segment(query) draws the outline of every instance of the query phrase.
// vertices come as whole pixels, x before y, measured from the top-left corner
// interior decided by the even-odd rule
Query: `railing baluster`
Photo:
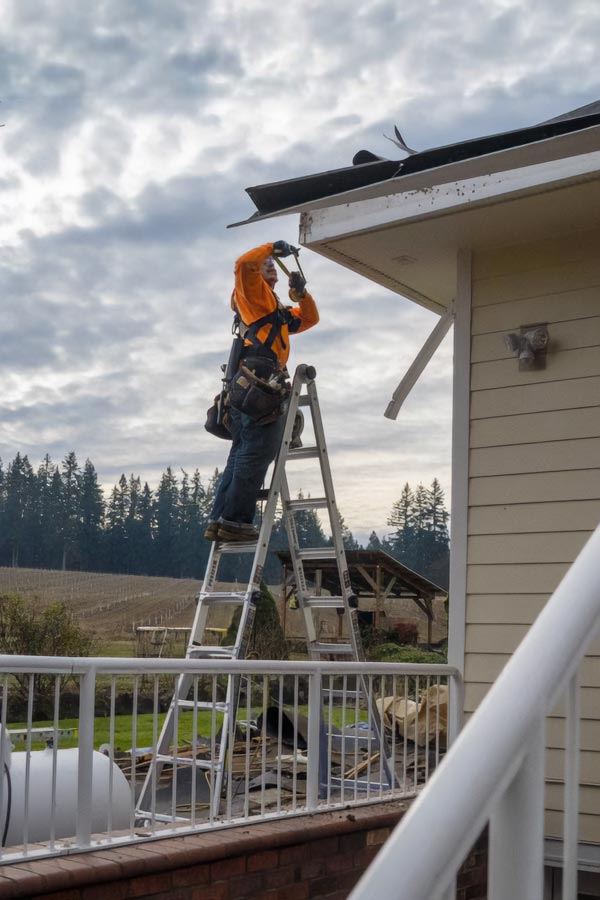
[[[321,672],[319,670],[311,672],[308,677],[309,686],[308,709],[308,728],[307,753],[308,757],[306,795],[306,805],[309,812],[314,812],[318,808],[319,787],[320,737],[321,707]]]
[[[8,687],[8,675],[3,678],[2,691],[2,701],[0,731],[0,763],[2,770],[0,773],[0,813],[5,813],[1,823],[0,860],[4,854],[4,848],[6,844],[10,822],[8,812],[8,795],[9,789],[8,785],[10,777],[8,757],[11,751],[11,744],[7,729]]]
[[[78,758],[78,779],[76,841],[79,847],[90,847],[91,837],[93,767],[95,697],[96,669],[92,666],[80,677],[80,688]]]
[[[580,734],[580,669],[569,681],[566,698],[565,745],[564,819],[564,846],[562,900],[577,900],[578,837]]]
[[[60,675],[55,676],[54,693],[53,720],[52,755],[51,793],[50,840],[50,848],[54,850],[56,827],[56,805],[58,746],[59,713],[60,695]]]
[[[23,844],[26,850],[29,842],[29,822],[30,800],[31,770],[32,734],[33,709],[34,693],[34,675],[30,674],[28,681],[27,725],[26,750],[25,784],[24,789],[24,809],[23,832]]]

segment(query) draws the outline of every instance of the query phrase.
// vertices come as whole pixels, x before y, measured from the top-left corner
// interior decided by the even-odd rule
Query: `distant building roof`
[[[430,600],[438,595],[447,593],[444,589],[423,576],[413,571],[383,550],[359,550],[345,552],[353,588],[356,592],[362,594],[374,595],[372,572],[380,567],[382,573],[396,580],[389,589],[388,596]],[[303,560],[304,573],[310,578],[319,570],[322,574],[322,583],[325,588],[333,592],[340,591],[337,562],[334,558],[326,559]],[[275,552],[282,563],[291,566],[291,555],[289,551],[280,550]]]
[[[403,177],[407,175],[513,148],[600,125],[600,101],[596,101],[542,123],[519,129],[481,137],[418,152],[401,160],[384,159],[366,150],[362,150],[355,154],[352,166],[287,180],[246,188],[257,209],[249,219],[233,224],[241,225],[289,210],[304,204],[311,203],[356,189]]]

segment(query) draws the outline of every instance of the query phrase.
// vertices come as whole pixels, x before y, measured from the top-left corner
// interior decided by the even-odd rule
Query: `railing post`
[[[544,826],[544,779],[545,721],[543,717],[533,723],[528,746],[518,771],[500,799],[490,821],[488,899],[493,900],[542,900],[543,892]]]
[[[93,767],[94,733],[95,692],[96,671],[94,667],[90,667],[81,677],[80,684],[78,759],[78,791],[76,837],[77,847],[89,847],[91,842]]]
[[[462,729],[464,714],[464,681],[461,674],[459,673],[448,680],[449,704],[449,716],[447,733],[448,747],[454,741]]]
[[[308,700],[307,757],[308,755],[307,773],[306,806],[309,811],[314,811],[318,808],[320,764],[320,734],[321,712],[321,682],[322,674],[320,669],[309,674],[308,679],[309,687]]]
[[[580,669],[570,680],[566,696],[567,704],[565,727],[565,772],[564,795],[564,846],[562,900],[576,900],[577,894],[578,846],[579,777],[580,723]]]

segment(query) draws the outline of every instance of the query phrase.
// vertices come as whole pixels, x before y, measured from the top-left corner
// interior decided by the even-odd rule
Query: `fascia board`
[[[486,205],[520,195],[534,194],[600,175],[600,150],[592,152],[479,176],[432,185],[412,190],[402,190],[382,196],[329,207],[304,213],[301,220],[301,243],[308,245],[391,225],[433,217],[479,205]]]
[[[256,213],[246,220],[227,226],[233,227],[282,216],[347,205],[356,201],[388,196],[392,193],[391,186],[405,190],[425,189],[431,186],[531,165],[541,162],[585,154],[597,148],[600,143],[600,126],[593,126],[586,129],[495,152],[470,159],[453,162],[435,168],[374,183],[366,187],[356,188],[342,193],[295,205],[269,213]]]

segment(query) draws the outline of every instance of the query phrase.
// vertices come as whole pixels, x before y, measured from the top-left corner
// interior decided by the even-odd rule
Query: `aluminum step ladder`
[[[246,542],[213,542],[197,604],[186,655],[187,659],[245,659],[251,637],[263,573],[278,502],[281,500],[297,589],[297,598],[304,615],[309,656],[314,660],[358,661],[364,659],[355,606],[344,550],[340,517],[337,509],[315,382],[316,373],[313,367],[301,364],[295,371],[281,445],[275,464],[257,541]],[[226,774],[228,748],[233,746],[240,688],[240,677],[228,676],[225,700],[217,704],[190,697],[196,676],[183,674],[179,678],[157,744],[157,748],[142,787],[137,804],[136,817],[173,822],[174,816],[161,814],[155,810],[155,792],[164,765],[188,767],[207,771],[210,775],[212,815],[217,816]],[[215,710],[222,715],[221,738],[217,749],[212,741],[213,756],[209,759],[179,758],[171,745],[178,732],[179,713],[185,710]],[[324,497],[291,500],[285,468],[291,460],[313,458],[319,459],[324,489]],[[294,516],[297,511],[318,508],[328,509],[333,546],[314,548],[300,548]],[[341,588],[340,596],[317,597],[308,592],[304,573],[303,560],[336,559]],[[232,553],[253,553],[253,558],[247,585],[243,590],[228,592],[214,591],[222,556]],[[241,608],[234,641],[228,646],[215,646],[207,642],[207,623],[210,610],[227,603]],[[348,639],[342,643],[323,642],[318,639],[314,618],[315,612],[324,608],[335,608],[340,616],[348,622]],[[299,407],[308,407],[311,413],[315,437],[315,446],[292,448],[292,432]],[[369,708],[369,718],[376,727],[378,746],[382,747],[376,710]],[[386,777],[385,787],[391,786],[392,778],[386,758],[384,766]],[[326,691],[322,702],[329,703],[336,691]],[[368,700],[369,694],[363,681],[358,691]],[[329,738],[322,730],[322,740]],[[356,780],[348,782],[356,787]]]

